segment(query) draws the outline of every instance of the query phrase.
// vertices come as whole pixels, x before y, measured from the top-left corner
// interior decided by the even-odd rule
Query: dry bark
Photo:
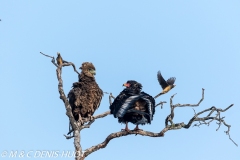
[[[173,99],[176,94],[172,95],[170,99],[170,114],[166,117],[165,122],[165,126],[159,133],[154,133],[149,131],[139,130],[122,131],[114,133],[109,134],[103,142],[82,151],[80,140],[80,131],[86,128],[90,128],[91,124],[95,122],[95,120],[99,118],[103,118],[111,113],[107,111],[101,114],[94,116],[92,120],[88,119],[83,119],[84,124],[82,125],[76,121],[73,116],[71,111],[71,107],[65,94],[63,88],[63,83],[61,75],[62,71],[62,67],[71,65],[76,73],[79,74],[74,64],[70,62],[66,62],[58,66],[55,62],[55,58],[51,56],[44,54],[41,51],[40,53],[48,57],[52,58],[52,62],[57,68],[56,70],[58,82],[58,88],[60,96],[65,106],[66,114],[69,118],[71,126],[72,126],[73,136],[69,136],[65,135],[66,139],[74,138],[75,156],[75,160],[83,160],[89,155],[94,152],[98,150],[106,147],[111,140],[121,137],[136,134],[134,135],[139,135],[153,137],[163,137],[166,132],[170,130],[176,130],[184,128],[187,129],[194,123],[192,122],[199,122],[193,126],[208,125],[213,121],[217,121],[218,126],[217,131],[223,123],[228,129],[225,132],[228,136],[231,141],[237,146],[239,146],[230,138],[230,129],[231,125],[227,124],[224,120],[225,117],[221,117],[221,113],[226,111],[234,105],[232,104],[225,109],[217,108],[214,106],[197,113],[194,111],[195,115],[186,123],[183,122],[179,123],[173,123],[174,115],[174,109],[177,107],[196,107],[200,105],[204,98],[204,89],[202,89],[202,97],[197,104],[173,104]],[[162,108],[165,101],[159,103],[154,107],[160,106]],[[208,115],[203,117],[198,117],[202,114],[208,112]],[[114,98],[110,92],[109,101],[111,105],[111,98]],[[212,116],[214,112],[217,115]],[[170,125],[168,124],[170,121]]]

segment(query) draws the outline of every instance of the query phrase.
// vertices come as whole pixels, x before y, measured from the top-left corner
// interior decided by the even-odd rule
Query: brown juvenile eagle
[[[79,81],[74,83],[73,82],[73,87],[68,94],[69,102],[71,106],[73,115],[76,121],[81,121],[79,122],[83,123],[81,117],[84,118],[89,118],[91,119],[95,111],[99,106],[103,95],[103,91],[99,88],[98,84],[96,83],[94,75],[96,74],[94,65],[92,63],[88,62],[84,62],[80,68],[82,70],[79,76]],[[79,119],[79,115],[81,116]]]
[[[155,101],[153,97],[144,92],[141,92],[142,86],[141,84],[135,81],[131,80],[124,84],[126,87],[116,98],[110,107],[111,113],[112,114],[113,114],[115,118],[118,118],[119,123],[124,123],[126,124],[125,131],[129,131],[128,126],[128,122],[130,122],[136,125],[136,128],[133,130],[139,130],[138,126],[139,124],[143,125],[147,123],[151,124],[152,119],[153,121],[153,116],[155,112]]]

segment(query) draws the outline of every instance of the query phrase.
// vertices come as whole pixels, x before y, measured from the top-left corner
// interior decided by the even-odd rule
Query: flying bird
[[[110,105],[111,114],[113,114],[115,118],[118,118],[118,122],[120,123],[124,123],[126,124],[125,131],[129,131],[128,124],[129,121],[137,126],[133,129],[135,130],[139,130],[138,126],[139,124],[143,125],[147,123],[151,124],[152,119],[153,121],[153,116],[155,112],[155,101],[153,97],[148,94],[144,92],[141,92],[142,86],[141,84],[133,80],[129,80],[123,85],[126,87],[115,99],[111,106]]]
[[[166,93],[176,86],[174,83],[176,79],[175,77],[170,77],[166,82],[165,80],[162,76],[160,71],[158,71],[157,76],[160,86],[161,84],[162,89],[163,89],[161,93],[160,92],[157,96],[153,97],[156,98],[161,95]]]
[[[73,115],[76,121],[80,121],[83,125],[83,122],[81,118],[88,118],[92,119],[92,116],[99,106],[103,95],[103,92],[99,87],[95,80],[95,76],[96,72],[95,68],[93,64],[89,62],[84,62],[80,68],[82,70],[80,74],[79,75],[79,81],[74,83],[73,82],[73,87],[68,94],[69,102],[71,106]]]

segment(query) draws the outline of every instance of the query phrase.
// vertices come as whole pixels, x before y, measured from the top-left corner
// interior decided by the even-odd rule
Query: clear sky
[[[174,103],[197,103],[201,97],[201,89],[205,87],[205,99],[199,107],[194,109],[198,112],[212,106],[224,108],[234,103],[234,107],[222,114],[226,122],[231,125],[231,137],[240,145],[240,132],[239,117],[240,95],[239,91],[240,77],[239,71],[240,47],[240,0],[225,1],[221,0],[181,1],[177,0],[165,1],[156,0],[146,1],[133,0],[129,1],[97,0],[85,1],[81,0],[69,1],[54,0],[50,1],[30,0],[21,1],[11,0],[0,0],[0,98],[1,102],[0,123],[0,152],[7,151],[33,151],[32,158],[35,151],[74,151],[73,140],[66,140],[63,135],[67,133],[69,121],[63,104],[59,97],[57,86],[56,69],[49,58],[42,56],[39,51],[56,57],[56,53],[60,52],[63,58],[74,63],[78,67],[84,62],[88,61],[94,64],[97,72],[96,77],[97,82],[104,92],[111,92],[116,96],[123,90],[122,84],[129,80],[136,80],[142,84],[144,91],[154,96],[161,91],[156,76],[159,69],[166,79],[172,76],[176,77],[176,87],[167,94],[160,97],[156,102],[163,101],[168,102],[163,109],[157,108],[151,125],[139,126],[144,130],[159,132],[164,126],[165,117],[169,114],[169,100],[171,95],[177,93],[174,99]],[[216,132],[217,125],[214,121],[210,126],[204,126],[166,132],[165,138],[152,138],[133,135],[112,140],[105,149],[100,150],[88,156],[86,160],[122,160],[138,159],[169,160],[179,159],[190,160],[226,160],[236,160],[240,158],[240,150],[228,138],[224,132],[227,128],[223,126]],[[110,115],[103,119],[98,119],[91,127],[81,132],[81,143],[84,150],[103,141],[111,133],[119,131],[125,126],[118,123],[116,119]],[[63,67],[63,74],[64,89],[67,95],[73,83],[77,81],[77,76],[71,67]],[[194,114],[192,108],[176,108],[174,123],[187,122]],[[108,95],[105,95],[96,114],[109,110]],[[74,159],[59,157],[46,159]],[[135,128],[131,124],[130,129]],[[32,159],[24,157],[20,159]]]

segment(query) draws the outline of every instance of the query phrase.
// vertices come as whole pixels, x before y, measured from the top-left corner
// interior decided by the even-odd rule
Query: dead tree
[[[44,54],[41,51],[40,53],[48,57],[52,58],[52,62],[57,68],[56,70],[58,82],[58,89],[60,96],[64,104],[66,110],[66,114],[69,118],[72,128],[73,136],[64,135],[66,139],[74,138],[75,156],[75,160],[83,160],[89,155],[94,152],[98,150],[106,147],[111,140],[121,137],[131,135],[139,135],[153,137],[163,137],[166,132],[170,130],[176,130],[184,128],[187,129],[191,126],[209,125],[212,121],[217,121],[218,126],[217,131],[223,123],[227,128],[225,132],[228,136],[231,141],[238,147],[237,143],[233,141],[230,135],[230,131],[231,125],[227,124],[224,120],[225,117],[221,117],[221,113],[226,111],[231,108],[235,104],[232,104],[225,108],[226,109],[217,108],[213,106],[200,112],[196,113],[194,109],[194,116],[186,123],[183,122],[179,123],[173,123],[174,115],[174,109],[177,107],[195,107],[199,106],[204,99],[204,89],[202,89],[202,96],[200,100],[197,104],[173,104],[173,99],[176,94],[172,95],[170,99],[170,110],[171,108],[170,114],[166,117],[165,122],[165,126],[160,132],[156,133],[148,131],[140,130],[122,131],[114,133],[109,134],[103,142],[89,148],[83,151],[80,142],[80,132],[82,129],[89,128],[94,121],[100,118],[104,118],[110,114],[110,111],[107,111],[101,114],[94,116],[92,120],[88,119],[83,119],[84,125],[76,121],[73,116],[71,107],[63,89],[63,81],[61,76],[62,72],[62,67],[67,66],[72,66],[75,72],[78,74],[80,73],[76,69],[75,65],[71,62],[64,61],[65,63],[58,65],[55,62],[55,58],[51,56]],[[154,107],[160,106],[162,108],[165,101],[159,103]],[[110,92],[109,101],[111,105],[111,98],[114,98]],[[202,113],[207,113],[209,115],[201,117]],[[192,124],[197,121],[199,123]],[[213,117],[213,113],[217,113],[214,115]]]

